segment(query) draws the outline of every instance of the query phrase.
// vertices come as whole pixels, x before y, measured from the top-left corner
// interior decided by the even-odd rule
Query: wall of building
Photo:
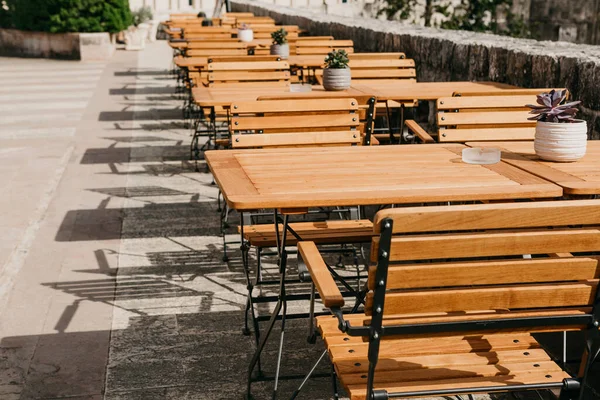
[[[598,19],[600,10],[600,0],[530,0],[531,4],[529,18],[532,30],[535,35],[545,40],[561,40],[577,43],[600,44],[600,35],[598,23]]]
[[[209,17],[212,15],[215,5],[215,0],[129,0],[130,6],[133,11],[142,7],[149,7],[154,11],[155,17],[162,20],[167,19],[169,14],[173,12],[195,12],[204,11]]]
[[[393,52],[402,51],[415,60],[417,67],[418,81],[448,81],[471,80],[504,82],[526,88],[545,87],[567,87],[573,94],[573,98],[583,100],[581,117],[587,119],[591,138],[600,139],[600,59],[600,47],[559,42],[542,42],[469,32],[441,30],[394,22],[362,18],[349,18],[327,15],[317,11],[272,5],[245,0],[236,0],[232,2],[233,11],[253,12],[257,15],[267,15],[284,24],[297,25],[315,35],[332,35],[339,39],[350,39],[354,41],[355,51],[370,52]]]

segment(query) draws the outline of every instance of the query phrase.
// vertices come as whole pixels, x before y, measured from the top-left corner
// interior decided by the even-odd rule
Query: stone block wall
[[[396,22],[359,18],[350,18],[327,15],[307,9],[300,9],[262,3],[249,0],[234,0],[232,4],[232,11],[252,12],[256,15],[269,15],[281,24],[297,25],[315,35],[332,35],[338,39],[353,39],[356,52],[405,52],[409,58],[415,59],[419,81],[486,80],[511,84],[526,88],[545,87],[567,87],[575,98],[583,101],[582,111],[579,115],[588,121],[590,138],[600,139],[600,47],[562,42],[540,42],[533,40],[518,39],[488,34],[427,28]]]

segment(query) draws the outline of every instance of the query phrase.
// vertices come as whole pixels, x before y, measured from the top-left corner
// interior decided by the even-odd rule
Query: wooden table
[[[311,92],[291,92],[289,87],[208,87],[197,87],[192,89],[192,95],[196,104],[202,107],[214,107],[218,106],[225,107],[229,107],[234,101],[255,101],[259,98],[267,98],[271,96],[295,98],[339,98],[344,97],[354,98],[368,96],[370,95],[352,87],[344,91],[327,91],[321,86],[313,84]]]
[[[504,162],[489,166],[465,164],[461,160],[461,151],[466,146],[453,144],[434,144],[430,145],[417,145],[323,148],[303,148],[230,151],[208,151],[205,155],[208,164],[230,207],[239,211],[267,208],[292,209],[314,207],[480,200],[559,197],[563,194],[560,187]]]
[[[467,146],[447,144],[426,145],[331,147],[214,151],[206,151],[205,158],[229,206],[241,212],[267,208],[274,209],[275,231],[282,232],[278,254],[278,261],[280,280],[278,297],[266,331],[260,337],[260,341],[250,363],[249,369],[248,394],[251,389],[252,375],[279,315],[285,320],[288,300],[286,290],[287,254],[285,249],[289,227],[289,214],[306,212],[310,207],[345,206],[406,203],[558,197],[562,195],[562,188],[503,162],[488,166],[464,164],[461,160],[461,151]],[[286,325],[282,322],[277,366],[281,359]],[[278,209],[284,214],[279,226]],[[276,369],[275,388],[279,377],[279,368]]]
[[[581,160],[571,163],[565,163],[542,161],[535,153],[532,140],[524,142],[470,142],[466,144],[472,147],[496,147],[503,150],[502,157],[503,161],[554,183],[562,187],[565,194],[574,195],[600,195],[600,141],[588,141],[586,154]]]
[[[463,93],[499,91],[516,87],[511,85],[492,82],[471,82],[467,81],[445,82],[414,82],[398,80],[384,83],[377,82],[367,83],[364,82],[353,84],[353,87],[364,92],[368,92],[377,97],[378,101],[383,101],[392,100],[402,102],[415,100],[430,101],[435,101],[442,97],[451,97],[454,92],[459,91]]]

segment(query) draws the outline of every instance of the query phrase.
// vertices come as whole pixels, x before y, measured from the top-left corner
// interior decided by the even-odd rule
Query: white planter
[[[132,26],[125,32],[125,38],[126,50],[142,50],[145,46],[146,40],[150,26],[150,25],[143,23],[137,26],[137,28]]]
[[[351,84],[351,72],[350,68],[339,69],[333,68],[325,68],[323,72],[323,85],[325,90],[336,91],[346,90],[350,88]]]
[[[238,39],[243,42],[252,42],[254,38],[252,29],[238,29]]]
[[[281,57],[281,59],[287,59],[289,56],[289,43],[288,45],[287,43],[282,45],[272,44],[270,48],[270,54],[273,55],[277,55]]]
[[[151,42],[155,42],[157,37],[159,22],[158,20],[153,20],[149,22],[150,29],[149,27],[147,39]]]
[[[573,162],[582,158],[586,154],[587,136],[587,122],[582,120],[578,120],[574,123],[563,123],[537,122],[534,143],[534,148],[537,155],[543,160],[561,162]]]

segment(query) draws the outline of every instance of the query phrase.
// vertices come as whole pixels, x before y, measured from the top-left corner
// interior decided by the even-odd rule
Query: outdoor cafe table
[[[304,97],[311,98],[354,98],[367,96],[368,94],[356,89],[353,87],[344,91],[326,91],[321,85],[311,85],[311,92],[290,92],[290,86],[270,87],[267,86],[263,87],[250,86],[246,87],[235,86],[223,87],[197,87],[192,89],[192,96],[197,105],[201,107],[215,107],[219,106],[227,108],[234,102],[254,101],[265,96],[290,96],[290,98],[300,98]]]
[[[206,151],[205,158],[230,208],[241,212],[259,209],[274,209],[275,230],[281,233],[279,260],[280,283],[278,301],[270,318],[266,332],[262,335],[249,367],[248,391],[252,381],[251,376],[281,311],[284,321],[287,307],[285,280],[287,261],[285,247],[289,214],[306,212],[310,207],[344,206],[483,200],[500,200],[562,197],[562,188],[504,162],[491,165],[472,165],[461,162],[461,151],[467,146],[451,144],[427,145],[327,147],[245,150],[228,150]],[[278,360],[281,359],[285,324],[282,322]],[[278,216],[278,209],[283,215],[282,222]],[[275,379],[277,388],[279,367]]]
[[[363,82],[353,84],[353,87],[360,91],[367,92],[376,97],[378,101],[384,101],[391,100],[401,102],[406,102],[414,100],[429,101],[435,101],[440,98],[445,97],[451,97],[454,92],[471,93],[500,92],[507,89],[514,89],[515,87],[511,85],[494,82],[477,82],[465,81],[443,82],[418,82],[403,80],[390,81],[384,82]]]
[[[535,153],[532,141],[518,141],[516,142],[470,142],[466,144],[472,147],[494,147],[502,149],[502,160],[507,163],[558,185],[562,187],[565,195],[579,196],[586,195],[600,195],[600,141],[587,141],[587,153],[581,160],[570,163],[551,162],[541,160]]]

